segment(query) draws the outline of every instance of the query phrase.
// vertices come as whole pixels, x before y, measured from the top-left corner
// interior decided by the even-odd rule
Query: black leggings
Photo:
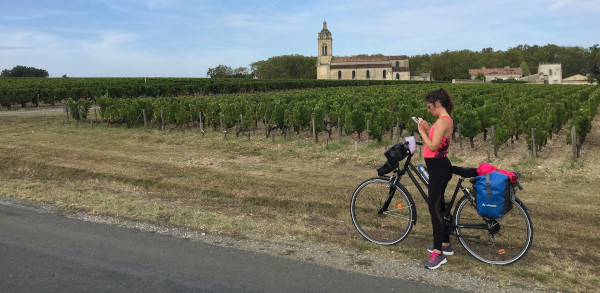
[[[444,227],[443,214],[445,210],[444,196],[445,190],[452,176],[452,165],[447,157],[441,158],[425,158],[425,161],[429,175],[429,184],[428,195],[430,203],[429,210],[431,217],[433,229],[433,248],[440,250],[442,249],[442,242],[449,243],[449,235],[447,229]]]

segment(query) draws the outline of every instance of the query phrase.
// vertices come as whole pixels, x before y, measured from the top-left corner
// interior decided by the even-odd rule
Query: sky
[[[322,1],[310,0],[278,1],[270,0],[254,1],[225,0],[217,1],[193,0],[22,0],[0,2],[0,71],[19,65],[48,70],[50,77],[175,77],[207,77],[207,70],[222,64],[234,68],[247,67],[253,62],[276,56],[297,54],[307,56],[318,55],[317,36],[326,20],[333,39],[332,50],[334,56],[351,56],[361,54],[405,55],[410,56],[460,50],[480,51],[484,48],[504,50],[521,45],[547,45],[590,47],[600,42],[600,0],[452,0],[405,1],[371,0]]]

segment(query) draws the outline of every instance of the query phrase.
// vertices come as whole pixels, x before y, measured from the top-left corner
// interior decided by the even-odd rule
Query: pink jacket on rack
[[[516,183],[518,178],[517,178],[516,174],[510,171],[499,169],[496,167],[488,163],[482,162],[478,168],[477,169],[477,174],[480,175],[485,175],[494,172],[498,172],[507,175],[510,179],[512,183]]]

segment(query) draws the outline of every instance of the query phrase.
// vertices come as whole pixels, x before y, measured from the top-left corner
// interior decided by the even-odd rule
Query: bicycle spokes
[[[475,207],[473,207],[465,197],[457,205],[455,213],[455,223],[459,239],[465,248],[471,255],[480,260],[487,263],[504,265],[512,263],[523,257],[530,247],[533,235],[532,227],[530,219],[526,211],[520,204],[513,202],[513,210],[500,219],[495,219],[479,216]]]

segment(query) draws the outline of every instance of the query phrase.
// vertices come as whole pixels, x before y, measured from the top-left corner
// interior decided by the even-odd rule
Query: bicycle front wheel
[[[459,240],[465,249],[475,258],[488,264],[505,265],[511,264],[517,261],[525,255],[531,246],[533,238],[533,230],[531,218],[519,199],[513,199],[513,208],[500,219],[494,219],[480,216],[477,212],[475,204],[465,195],[458,203],[455,211],[454,220]]]
[[[414,202],[405,187],[400,184],[392,186],[389,178],[383,177],[378,177],[367,180],[359,185],[353,194],[350,207],[352,220],[355,227],[362,236],[371,242],[382,245],[393,245],[403,240],[410,232],[416,218],[416,212],[414,208]]]

